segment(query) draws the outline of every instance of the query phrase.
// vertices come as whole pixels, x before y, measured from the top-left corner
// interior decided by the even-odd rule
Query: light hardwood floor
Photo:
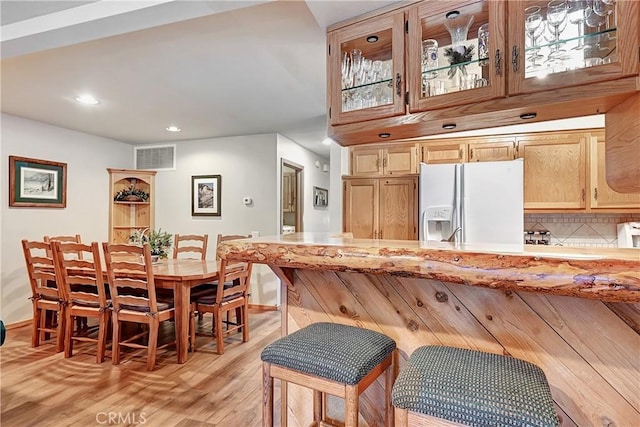
[[[88,343],[75,343],[73,358],[65,359],[62,353],[55,353],[54,343],[48,341],[36,349],[30,347],[30,327],[22,327],[9,330],[5,344],[0,349],[0,423],[1,427],[52,426],[136,426],[165,427],[228,426],[232,427],[259,426],[261,422],[261,371],[260,352],[268,344],[280,336],[281,315],[280,311],[264,311],[250,310],[250,341],[242,344],[239,334],[227,337],[224,355],[215,355],[215,342],[207,337],[198,337],[198,352],[189,354],[188,363],[177,365],[175,347],[171,346],[158,352],[156,370],[147,372],[144,351],[125,350],[121,364],[114,366],[111,362],[109,348],[104,364],[95,364],[95,345]],[[211,316],[206,316],[202,327],[210,330]],[[164,332],[168,336],[174,331],[171,324]]]

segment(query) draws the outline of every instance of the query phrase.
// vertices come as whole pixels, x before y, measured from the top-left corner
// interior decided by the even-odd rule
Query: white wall
[[[0,153],[2,181],[0,192],[2,199],[0,228],[1,248],[0,316],[7,324],[32,318],[31,303],[28,299],[31,294],[20,242],[23,239],[41,240],[44,235],[64,235],[80,233],[84,242],[97,241],[102,242],[108,240],[108,229],[109,183],[106,168],[132,168],[132,147],[127,144],[2,113]],[[67,208],[61,209],[8,207],[8,155],[13,155],[67,163]]]
[[[329,195],[330,225],[330,231],[335,232],[342,232],[343,212],[342,213],[343,205],[343,187],[342,176],[349,174],[349,161],[348,148],[342,147],[335,143],[332,143],[330,149],[330,158],[331,162],[330,175],[330,191]]]
[[[318,208],[313,206],[313,187],[317,186],[325,189],[329,189],[330,181],[329,177],[331,173],[323,171],[323,165],[329,165],[329,159],[323,157],[301,146],[284,136],[278,135],[277,153],[278,159],[277,190],[279,195],[278,199],[281,204],[280,185],[281,178],[280,161],[282,159],[287,160],[296,164],[300,165],[304,168],[302,181],[303,189],[303,231],[308,232],[325,232],[329,231],[329,209],[331,202],[332,192],[329,191],[329,207]],[[275,225],[279,228],[282,220],[281,216],[278,209],[278,217]]]
[[[157,197],[156,202],[155,226],[174,234],[209,234],[208,259],[215,259],[217,234],[238,234],[247,235],[253,231],[259,231],[261,235],[278,235],[277,219],[280,203],[279,187],[275,184],[279,169],[276,153],[277,134],[264,134],[234,137],[216,138],[178,142],[176,149],[176,171],[159,171],[156,176]],[[191,177],[195,175],[221,175],[221,217],[191,217]],[[254,264],[250,288],[250,304],[275,306],[280,304],[279,284],[275,276],[268,267]],[[245,206],[242,200],[246,196],[253,198],[252,206]]]

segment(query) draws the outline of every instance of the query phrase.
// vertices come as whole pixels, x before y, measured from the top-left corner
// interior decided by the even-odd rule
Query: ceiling
[[[277,132],[328,158],[330,148],[320,143],[326,136],[326,77],[325,44],[327,26],[398,1],[309,1],[212,1],[166,0],[144,1],[44,1],[2,0],[0,4],[1,28],[1,112],[134,144],[171,142],[185,140]],[[81,105],[73,99],[82,93],[91,93],[101,101],[93,106]],[[182,132],[170,133],[164,129],[171,124],[180,127]]]

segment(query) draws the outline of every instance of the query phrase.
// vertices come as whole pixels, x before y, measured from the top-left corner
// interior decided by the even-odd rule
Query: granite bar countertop
[[[349,234],[323,233],[296,233],[290,234],[220,242],[217,253],[222,259],[250,261],[280,268],[357,272],[371,274],[386,274],[515,291],[524,291],[571,296],[616,302],[640,302],[640,249],[581,248],[525,245],[469,244],[368,239],[352,239]]]

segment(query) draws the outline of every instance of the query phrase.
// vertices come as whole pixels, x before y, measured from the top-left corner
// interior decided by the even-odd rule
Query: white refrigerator
[[[419,241],[453,241],[463,243],[524,244],[523,173],[523,160],[519,159],[511,161],[480,162],[457,164],[420,164],[419,199]]]

